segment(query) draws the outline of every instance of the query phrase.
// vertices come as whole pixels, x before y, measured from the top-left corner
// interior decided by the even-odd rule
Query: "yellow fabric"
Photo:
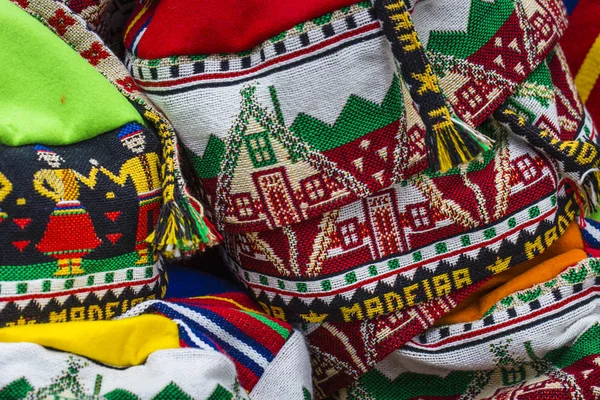
[[[531,260],[520,264],[494,276],[480,288],[450,312],[439,320],[436,325],[442,325],[471,322],[480,319],[492,306],[505,297],[516,292],[553,279],[568,267],[586,258],[582,236],[577,224],[572,222],[563,235],[551,246],[545,252]]]
[[[114,182],[122,186],[124,186],[128,179],[130,178],[136,190],[137,194],[147,193],[160,187],[160,181],[158,167],[161,165],[159,157],[156,153],[146,153],[131,158],[124,163],[121,168],[118,175],[116,175],[101,165],[100,170]],[[146,170],[149,174],[149,177],[145,175]]]
[[[580,95],[581,100],[585,105],[600,75],[600,34],[596,39],[593,45],[589,51],[574,80]]]
[[[83,321],[15,326],[0,329],[0,342],[32,342],[43,346],[86,357],[105,364],[121,367],[127,367],[143,364],[149,355],[158,350],[180,348],[177,324],[165,317],[158,315],[142,315],[135,317],[119,320],[101,321]]]

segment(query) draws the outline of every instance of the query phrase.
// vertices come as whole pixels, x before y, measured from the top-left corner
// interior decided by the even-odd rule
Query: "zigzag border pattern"
[[[456,324],[429,330],[417,338],[413,339],[415,343],[423,345],[434,344],[439,342],[467,332],[472,332],[473,336],[471,340],[490,332],[477,332],[482,330],[496,326],[506,322],[530,315],[537,311],[551,306],[560,301],[566,300],[592,287],[600,286],[600,263],[598,259],[587,259],[560,274],[558,278],[559,282],[553,285],[541,284],[533,288],[511,295],[515,300],[507,309],[495,310],[477,321],[461,324]],[[585,270],[587,278],[570,283],[565,279],[565,275],[573,275],[581,272]],[[529,301],[518,300],[519,294],[523,297],[540,290],[540,294],[536,298]],[[595,267],[591,267],[591,263],[595,263]]]
[[[49,323],[90,320],[101,320],[115,318],[126,312],[130,308],[145,301],[159,298],[164,284],[164,279],[159,275],[154,278],[152,282],[118,288],[60,296],[47,299],[36,298],[31,300],[8,302],[1,303],[0,316],[1,326],[26,325],[42,323]]]
[[[72,297],[82,301],[92,293],[102,293],[112,292],[117,296],[129,289],[135,293],[140,291],[146,286],[160,284],[164,262],[161,257],[153,266],[135,267],[106,272],[84,275],[78,277],[57,279],[44,279],[22,282],[3,282],[0,288],[2,294],[0,298],[0,315],[9,303],[15,304],[22,308],[33,301],[42,307],[47,305],[50,301],[60,301]],[[99,281],[105,284],[98,285]]]

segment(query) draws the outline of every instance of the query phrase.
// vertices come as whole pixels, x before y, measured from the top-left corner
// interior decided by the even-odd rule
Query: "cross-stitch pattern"
[[[415,338],[394,353],[350,387],[339,392],[334,398],[347,399],[495,399],[594,399],[597,395],[600,375],[598,375],[598,339],[599,329],[597,313],[600,261],[592,257],[569,268],[552,280],[513,294],[501,300],[488,311],[482,320],[434,328]]]
[[[8,399],[37,399],[41,398],[95,400],[139,400],[144,399],[165,400],[169,399],[234,400],[248,399],[248,395],[239,385],[232,363],[224,355],[192,349],[182,352],[164,350],[153,353],[143,366],[121,370],[93,363],[81,357],[52,351],[31,343],[1,343],[0,349],[6,361],[2,367],[10,366],[11,372],[3,375],[0,379],[0,397]],[[45,368],[31,368],[34,363]]]
[[[427,168],[426,155],[436,153],[440,142],[442,158],[457,161],[459,152],[442,150],[454,147],[473,156],[477,151],[467,151],[454,134],[437,142],[434,127],[460,131],[460,138],[487,141],[474,127],[480,124],[531,75],[555,47],[558,38],[565,28],[565,18],[560,1],[542,2],[535,0],[519,1],[503,0],[493,1],[442,1],[434,4],[407,3],[406,35],[416,35],[429,61],[417,70],[397,71],[396,61],[379,19],[388,18],[368,2],[360,2],[298,25],[243,53],[202,55],[176,54],[164,58],[149,60],[136,56],[136,45],[145,40],[156,6],[153,2],[136,7],[125,40],[129,46],[128,65],[136,82],[173,123],[189,153],[217,222],[227,232],[257,232],[307,220],[377,192]],[[262,110],[261,124],[250,128],[243,121],[249,101],[242,93],[249,86],[255,86],[254,110]],[[422,120],[423,106],[417,109],[411,100],[414,96],[438,99],[430,103],[433,115]],[[310,162],[291,156],[297,144],[313,150]],[[270,130],[278,128],[293,133],[294,140],[281,142],[280,135]],[[437,20],[447,14],[452,24],[445,26]],[[402,13],[389,16],[401,22]],[[449,104],[440,103],[441,92]],[[454,114],[459,122],[449,121]],[[233,140],[241,134],[245,140]]]
[[[163,283],[160,261],[146,240],[157,225],[161,205],[160,146],[157,133],[136,123],[132,123],[89,140],[68,146],[49,146],[35,145],[16,147],[0,146],[0,167],[3,185],[0,245],[0,323],[7,324],[62,322],[89,319],[108,319],[118,315],[143,300],[160,296]]]
[[[62,3],[49,0],[37,0],[33,2],[17,0],[13,2],[59,36],[101,73],[127,98],[136,106],[145,119],[151,123],[157,131],[161,142],[160,154],[163,165],[161,171],[162,205],[156,228],[149,238],[155,248],[168,258],[177,257],[204,250],[208,246],[215,245],[221,237],[215,232],[212,225],[205,216],[203,206],[189,194],[180,170],[178,140],[171,126],[141,92],[121,62],[102,41],[96,32],[92,31],[93,23],[88,26],[69,8]],[[90,3],[88,10],[99,13],[108,5],[106,1]],[[98,19],[88,15],[83,18],[100,23]],[[88,9],[84,6],[81,11]]]

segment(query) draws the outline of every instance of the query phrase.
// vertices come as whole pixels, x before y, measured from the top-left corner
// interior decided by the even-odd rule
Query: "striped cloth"
[[[251,299],[232,284],[198,271],[169,266],[169,280],[175,284],[168,293],[176,298],[139,303],[116,321],[86,321],[47,325],[21,326],[4,329],[37,328],[37,335],[17,334],[13,343],[4,335],[0,342],[0,399],[56,398],[140,400],[144,399],[267,400],[278,398],[308,400],[313,398],[309,352],[302,334],[283,321],[267,316]],[[106,353],[133,353],[135,361],[122,362],[113,358],[100,358],[80,350],[85,347]],[[140,331],[140,320],[151,316],[154,323],[141,328],[143,339],[137,341],[131,329]],[[78,341],[79,347],[54,346],[49,341]],[[113,329],[106,325],[90,326],[90,324],[129,323],[129,329]],[[171,337],[168,345],[153,344],[153,339]],[[74,324],[87,324],[90,329],[78,331]],[[162,330],[158,318],[170,326],[170,330]],[[109,307],[116,308],[118,303],[112,302]],[[64,330],[51,329],[61,326]]]
[[[171,319],[178,324],[181,347],[215,351],[225,355],[234,363],[241,387],[247,391],[252,399],[288,398],[293,399],[312,398],[311,368],[307,348],[302,334],[285,322],[266,316],[247,295],[207,274],[198,274],[194,282],[203,282],[202,296],[185,298],[147,301],[130,310],[123,318],[150,313],[162,315]],[[207,290],[212,285],[213,291]]]
[[[598,18],[600,14],[600,3],[596,0],[579,0],[570,18],[569,27],[562,39],[562,45],[572,73],[575,77],[575,82],[582,101],[592,115],[592,119],[600,117],[600,61],[600,22]],[[568,8],[572,8],[574,1],[565,2]]]

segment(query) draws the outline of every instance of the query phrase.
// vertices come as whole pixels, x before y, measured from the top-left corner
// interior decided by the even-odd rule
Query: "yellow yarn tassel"
[[[450,113],[447,107],[442,107],[428,113],[431,118],[437,119],[437,122],[433,124],[433,132],[429,133],[426,138],[429,149],[429,159],[430,167],[436,171],[445,172],[456,166],[470,161],[483,151],[489,150],[493,144],[492,140],[476,131],[458,119],[451,117]]]
[[[160,116],[153,112],[147,110],[143,115],[156,126],[161,139],[163,164],[161,169],[162,175],[163,203],[155,230],[148,237],[146,241],[167,258],[178,258],[217,244],[220,237],[204,216],[202,205],[186,192],[181,193],[176,186],[177,178],[175,174],[176,165],[175,158],[175,135],[168,124],[163,121]]]

